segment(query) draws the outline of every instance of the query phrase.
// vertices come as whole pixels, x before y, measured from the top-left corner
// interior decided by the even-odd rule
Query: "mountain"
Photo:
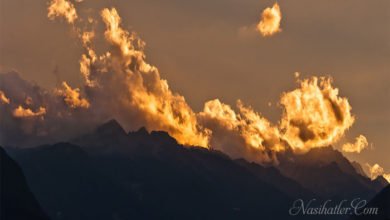
[[[91,157],[82,149],[78,146],[67,143],[58,143],[56,144],[37,147],[21,150],[11,149],[10,153],[19,163],[25,172],[31,188],[47,214],[53,219],[59,219],[63,220],[70,219],[114,219],[118,216],[125,215],[129,218],[136,219],[141,219],[143,216],[142,210],[137,208],[137,204],[136,195],[127,189],[123,189],[120,182],[116,182],[108,176],[117,172],[113,166],[108,174],[100,170],[107,169],[105,165],[107,163],[105,158],[100,159]],[[112,159],[112,164],[120,161]],[[120,168],[126,170],[127,166]]]
[[[367,176],[362,167],[358,162],[354,161],[352,161],[351,164],[355,169],[356,172],[362,176],[367,177]]]
[[[360,174],[351,162],[342,155],[342,153],[329,146],[329,147],[311,149],[310,151],[305,154],[296,154],[289,152],[283,154],[279,154],[278,157],[280,163],[278,167],[281,173],[297,182],[304,187],[317,194],[323,197],[338,199],[352,199],[358,197],[367,199],[371,198],[388,184],[386,182],[379,179],[372,181],[367,177]]]
[[[253,162],[249,162],[243,159],[237,159],[236,162],[250,171],[254,175],[263,181],[270,184],[275,186],[280,190],[293,198],[309,199],[314,198],[320,197],[314,193],[303,187],[295,181],[281,174],[277,168],[273,167],[264,167],[258,164]]]
[[[125,131],[121,126],[116,120],[110,120],[96,129],[95,132],[78,137],[70,141],[72,143],[76,145],[83,146],[83,148],[91,154],[109,154],[121,152],[125,152],[129,153],[134,147],[135,143],[130,142],[128,137]]]
[[[134,132],[126,133],[116,121],[110,121],[91,133],[75,139],[70,143],[61,143],[25,149],[8,149],[23,168],[32,190],[41,203],[43,208],[52,219],[95,219],[208,219],[285,219],[289,217],[288,210],[294,198],[267,180],[265,175],[271,173],[278,180],[285,180],[278,170],[272,168],[263,174],[259,170],[268,170],[260,167],[252,170],[219,152],[196,147],[183,147],[165,132],[148,132],[144,129]],[[305,191],[294,183],[295,191]]]
[[[149,219],[302,219],[312,219],[313,216],[291,216],[287,213],[296,199],[308,200],[314,198],[320,201],[331,199],[347,199],[356,196],[373,197],[380,187],[381,181],[373,182],[357,173],[356,169],[341,153],[330,148],[315,149],[304,155],[296,155],[291,152],[277,156],[281,165],[274,167],[267,167],[241,159],[233,160],[221,152],[197,147],[183,146],[165,132],[157,131],[149,132],[144,128],[128,133],[115,120],[111,120],[90,133],[66,142],[24,149],[18,148],[7,148],[8,152],[22,167],[31,189],[47,214],[54,220],[70,220]],[[315,216],[315,219],[330,219],[330,216]],[[346,216],[332,216],[332,219],[342,219]]]
[[[358,216],[354,216],[350,219],[353,220],[386,220],[390,219],[390,185],[386,187],[377,194],[365,207],[367,209],[377,208],[378,211],[376,215],[365,215],[360,213],[364,213],[363,209],[359,210],[359,214]]]
[[[12,159],[8,155],[4,150],[4,149],[0,147],[0,219],[5,220],[21,220],[25,219],[34,220],[50,220],[43,211],[34,196],[31,192],[26,182],[26,180],[21,169],[17,163]]]

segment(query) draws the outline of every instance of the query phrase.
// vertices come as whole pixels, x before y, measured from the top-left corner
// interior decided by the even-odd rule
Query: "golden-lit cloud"
[[[390,184],[390,174],[383,174],[383,176]]]
[[[106,26],[105,37],[109,43],[117,47],[121,53],[123,65],[128,65],[135,62],[139,67],[139,71],[150,72],[158,70],[146,62],[145,61],[145,55],[143,51],[145,44],[135,33],[130,33],[120,27],[121,19],[116,9],[115,8],[109,9],[102,9],[101,15]]]
[[[10,103],[10,99],[8,98],[7,97],[4,92],[0,90],[0,103],[3,104],[9,104]]]
[[[91,44],[94,37],[95,37],[95,33],[92,31],[85,31],[87,32],[83,32],[81,36],[82,42],[84,46],[85,47],[89,47],[87,46]]]
[[[94,128],[103,121],[107,119],[107,115],[98,114],[106,108],[86,109],[76,109],[72,108],[65,102],[64,97],[59,92],[59,90],[66,90],[62,87],[55,89],[46,89],[34,83],[21,78],[17,72],[10,72],[8,73],[0,73],[0,90],[4,92],[11,101],[8,105],[0,105],[0,114],[1,126],[7,129],[0,129],[2,136],[0,144],[7,144],[16,146],[37,145],[48,143],[48,141],[55,141],[66,140],[81,134],[86,131]],[[80,88],[80,93],[85,94],[85,93]]]
[[[204,109],[199,115],[201,122],[212,131],[211,143],[211,147],[222,151],[234,157],[243,157],[253,161],[270,163],[274,161],[274,153],[284,150],[284,146],[280,142],[280,136],[278,128],[274,126],[266,119],[256,112],[250,107],[244,106],[240,100],[237,103],[238,114],[228,105],[222,103],[217,99],[206,102]]]
[[[329,78],[313,77],[300,81],[297,89],[281,94],[280,105],[283,111],[280,121],[274,124],[253,108],[243,104],[240,100],[233,108],[217,99],[206,102],[202,112],[194,112],[183,96],[172,91],[167,81],[162,78],[158,68],[148,63],[144,52],[145,44],[137,35],[122,28],[121,19],[116,8],[106,8],[99,12],[104,25],[103,34],[98,29],[87,30],[88,24],[80,24],[88,20],[80,20],[75,27],[84,50],[80,60],[80,71],[84,79],[84,86],[73,89],[65,81],[60,89],[56,89],[57,93],[41,97],[44,92],[34,96],[34,105],[26,105],[24,98],[16,103],[24,103],[25,108],[20,106],[12,113],[16,117],[32,117],[46,114],[46,109],[38,106],[45,106],[49,111],[45,117],[68,122],[84,119],[86,114],[91,117],[84,123],[98,124],[110,118],[115,118],[128,130],[135,130],[143,126],[150,130],[166,131],[181,144],[217,149],[222,151],[233,158],[241,158],[262,163],[276,163],[276,154],[290,148],[298,154],[316,147],[322,147],[336,143],[355,122],[348,99],[339,96],[338,90]],[[63,7],[74,9],[73,5],[65,1],[53,1],[49,8]],[[105,45],[98,46],[107,49],[97,52],[94,42],[100,35],[104,35]],[[265,10],[263,26],[269,17],[265,14],[275,11],[280,15],[279,5],[275,4],[273,8]],[[67,17],[67,13],[61,13],[51,18],[59,16]],[[276,28],[279,32],[280,17]],[[84,111],[73,111],[81,107]],[[295,77],[299,78],[298,72]]]
[[[63,97],[64,101],[69,107],[74,109],[79,108],[89,108],[90,104],[87,99],[81,97],[79,88],[73,89],[65,82],[62,83],[63,89],[58,90],[59,95]]]
[[[247,145],[256,149],[263,151],[267,149],[275,151],[283,150],[283,146],[281,146],[279,139],[279,130],[266,119],[256,112],[250,107],[244,106],[241,101],[237,101],[238,114],[228,105],[222,103],[217,99],[205,102],[204,110],[198,115],[204,120],[213,120],[218,122],[221,126],[238,133],[243,139]]]
[[[272,7],[269,7],[265,9],[262,13],[260,22],[257,25],[257,29],[263,37],[264,36],[271,36],[281,31],[280,25],[282,17],[281,11],[279,6],[276,2]]]
[[[64,17],[68,23],[74,23],[74,22],[78,17],[76,10],[74,6],[70,1],[66,0],[52,0],[48,8],[48,15],[47,15],[49,19],[53,20],[57,17]]]
[[[362,135],[359,135],[356,139],[354,143],[347,143],[342,146],[342,151],[350,153],[359,153],[363,150],[368,146],[368,142],[366,137]]]
[[[336,143],[352,125],[355,120],[351,113],[351,107],[347,98],[339,97],[339,93],[338,89],[332,86],[332,82],[330,78],[321,78],[314,77],[300,81],[300,88],[294,90],[283,94],[280,102],[284,109],[281,121],[282,138],[296,151],[303,152],[315,147],[322,147]]]
[[[212,131],[211,142],[211,147],[216,148],[235,156],[242,156],[248,159],[266,162],[272,162],[274,153],[283,151],[290,147],[297,153],[302,153],[306,152],[312,148],[328,146],[337,142],[353,124],[354,118],[351,113],[351,107],[346,98],[339,97],[338,93],[338,89],[333,87],[332,82],[329,78],[322,78],[312,77],[299,82],[300,87],[292,91],[287,92],[282,95],[280,102],[283,109],[282,117],[279,124],[274,125],[260,114],[250,107],[246,107],[239,101],[237,104],[237,113],[228,105],[221,103],[218,99],[206,102],[203,112],[199,113],[200,120],[204,126]],[[359,137],[359,147],[363,146],[363,139]],[[227,146],[232,142],[237,146]],[[258,153],[255,157],[254,150]]]
[[[368,168],[369,175],[372,180],[376,179],[379,176],[383,176],[390,184],[390,173],[386,174],[383,168],[378,164],[377,163],[371,166],[370,164],[366,163],[366,167]]]
[[[144,126],[151,130],[162,130],[166,131],[175,138],[180,144],[208,147],[209,131],[202,128],[197,122],[196,115],[188,105],[183,97],[171,91],[166,80],[161,79],[158,69],[146,62],[146,57],[143,51],[145,44],[135,33],[131,33],[125,30],[120,25],[122,21],[115,8],[109,9],[106,8],[101,11],[101,16],[106,27],[104,34],[105,38],[111,49],[99,56],[94,50],[91,40],[94,35],[90,32],[86,32],[82,34],[82,39],[84,47],[86,51],[82,56],[80,63],[80,69],[85,79],[87,89],[93,94],[97,94],[101,100],[92,100],[99,104],[97,105],[111,103],[112,110],[114,111],[110,113],[118,118],[124,118],[125,124]],[[136,116],[139,122],[137,123],[131,118]]]
[[[28,108],[23,108],[23,107],[19,105],[13,112],[13,116],[17,118],[25,118],[41,116],[46,114],[46,109],[43,107],[39,107],[39,109],[35,112],[32,110]]]

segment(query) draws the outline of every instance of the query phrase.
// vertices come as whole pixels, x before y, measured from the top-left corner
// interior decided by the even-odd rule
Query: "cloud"
[[[345,152],[352,153],[359,153],[366,148],[367,148],[368,144],[368,142],[365,136],[361,135],[359,135],[356,139],[354,143],[347,143],[342,146],[342,150]]]
[[[390,174],[383,174],[383,176],[390,184]]]
[[[106,9],[101,10],[101,16],[106,28],[104,35],[107,43],[111,49],[99,56],[94,52],[92,45],[87,45],[86,52],[82,57],[81,62],[81,69],[86,80],[85,90],[94,108],[102,108],[108,104],[112,107],[106,110],[106,114],[121,120],[123,125],[128,129],[135,129],[138,127],[145,126],[150,130],[163,130],[168,132],[172,136],[178,140],[180,144],[208,147],[209,132],[197,123],[196,115],[185,101],[184,97],[171,91],[167,81],[161,78],[159,71],[157,68],[146,62],[146,56],[144,52],[145,43],[134,33],[130,33],[121,27],[121,20],[116,9]]]
[[[0,103],[3,104],[9,104],[10,103],[10,99],[8,98],[7,97],[4,92],[0,90]]]
[[[261,19],[257,26],[257,29],[261,35],[265,37],[274,35],[275,34],[279,32],[281,32],[280,24],[282,17],[281,11],[279,6],[276,2],[272,7],[267,8],[262,12]]]
[[[377,163],[371,166],[370,164],[366,163],[366,167],[368,168],[370,178],[373,180],[374,180],[379,176],[383,176],[390,184],[390,173],[388,174],[386,174],[383,168],[378,164]]]
[[[64,98],[64,102],[70,107],[74,109],[79,108],[89,108],[90,104],[87,99],[81,97],[79,88],[73,89],[65,82],[62,83],[63,89],[58,89],[58,94]]]
[[[19,146],[30,145],[36,145],[55,141],[64,140],[92,129],[105,119],[93,111],[86,111],[86,109],[73,109],[65,103],[63,96],[58,95],[56,90],[53,91],[47,90],[35,84],[22,79],[17,72],[0,73],[0,90],[4,92],[11,101],[6,105],[0,105],[0,145],[14,145]]]
[[[238,148],[254,150],[260,154],[268,155],[272,152],[281,151],[290,146],[295,152],[304,152],[314,147],[321,147],[336,143],[354,123],[350,105],[347,99],[339,96],[338,89],[333,87],[331,79],[314,77],[299,81],[301,87],[283,94],[280,102],[284,112],[279,125],[273,125],[252,108],[246,107],[239,101],[237,105],[238,113],[234,112],[230,107],[217,100],[207,102],[203,112],[195,113],[187,103],[184,97],[171,91],[167,81],[161,78],[158,68],[148,63],[144,51],[145,43],[133,32],[129,32],[121,27],[121,18],[115,8],[104,8],[100,14],[105,26],[104,36],[111,49],[99,55],[95,52],[93,40],[96,34],[94,30],[84,31],[80,35],[85,51],[80,61],[80,71],[86,80],[84,89],[93,109],[99,109],[109,105],[109,109],[102,113],[109,117],[118,118],[127,129],[136,129],[141,126],[145,126],[150,130],[165,130],[182,144],[225,149],[222,145],[216,146],[219,140],[227,138],[216,135],[215,128],[208,122],[213,121],[214,125],[220,125],[218,131],[226,130],[231,133],[235,131],[234,137],[240,137]],[[271,31],[280,31],[279,27],[281,16],[279,5],[275,4],[272,8],[264,10],[262,25],[271,24]],[[246,153],[238,154],[230,153],[231,156],[251,155],[254,153]],[[233,112],[237,116],[228,126],[229,120]],[[267,157],[260,157],[267,161],[272,160],[272,155]]]
[[[284,109],[281,121],[280,129],[283,131],[282,138],[296,151],[301,152],[305,152],[314,147],[322,147],[336,143],[354,123],[355,119],[351,112],[352,108],[349,103],[347,98],[340,97],[338,89],[333,87],[331,78],[323,78],[313,77],[299,82],[300,86],[299,88],[283,94],[280,103]]]
[[[89,21],[72,16],[71,25],[76,29],[84,51],[80,60],[80,72],[84,80],[82,87],[73,89],[65,81],[61,87],[50,91],[22,79],[15,73],[0,75],[0,88],[13,102],[9,105],[1,105],[1,125],[8,128],[1,138],[1,144],[42,143],[71,137],[87,130],[109,119],[115,118],[128,130],[135,130],[143,126],[150,130],[162,130],[167,132],[181,144],[217,149],[222,151],[234,158],[243,158],[261,163],[277,163],[275,154],[290,148],[299,153],[304,152],[314,147],[320,147],[336,143],[354,122],[349,103],[347,99],[339,96],[338,89],[334,88],[330,79],[313,77],[300,81],[297,89],[284,93],[280,101],[283,113],[279,124],[273,124],[260,113],[238,101],[235,109],[217,99],[206,102],[202,112],[194,112],[183,96],[171,90],[167,80],[162,78],[158,68],[148,63],[144,49],[146,44],[134,33],[123,29],[118,11],[114,8],[105,8],[99,13],[104,26],[103,33],[98,29],[81,23]],[[63,17],[68,20],[70,10],[77,16],[76,10],[72,4],[61,1],[53,1],[49,8],[64,7],[69,9],[60,11],[49,18]],[[104,35],[103,44],[98,46],[100,50],[96,50],[95,37]],[[31,115],[31,117],[14,117],[15,108],[22,115]],[[27,98],[32,99],[26,104]]]
[[[48,8],[48,13],[47,15],[49,19],[53,20],[57,17],[64,17],[68,23],[74,23],[74,22],[78,17],[76,10],[74,6],[70,1],[64,0],[52,0]]]
[[[280,102],[283,112],[280,124],[274,125],[260,114],[250,107],[244,106],[240,100],[237,104],[238,112],[234,111],[230,106],[222,103],[217,99],[210,101],[206,103],[203,111],[198,114],[202,125],[212,131],[211,142],[210,146],[223,151],[234,157],[244,157],[253,161],[274,162],[274,154],[290,148],[297,153],[302,153],[306,152],[312,148],[328,146],[337,142],[353,124],[355,120],[351,113],[351,107],[347,99],[339,96],[338,89],[333,87],[331,79],[323,77],[321,78],[314,77],[299,81],[299,88],[285,93],[281,96]]]
[[[28,108],[23,108],[23,107],[19,105],[13,112],[13,116],[17,118],[33,117],[42,116],[46,114],[46,109],[42,107],[38,107],[40,108],[35,112]]]
[[[199,113],[199,116],[201,123],[212,131],[211,142],[210,147],[220,150],[235,158],[245,158],[251,161],[266,163],[271,163],[275,162],[275,153],[284,150],[284,146],[280,142],[280,134],[278,128],[274,126],[266,119],[249,107],[244,106],[240,100],[237,103],[238,112],[236,112],[228,105],[222,103],[217,99],[206,102],[203,111]]]

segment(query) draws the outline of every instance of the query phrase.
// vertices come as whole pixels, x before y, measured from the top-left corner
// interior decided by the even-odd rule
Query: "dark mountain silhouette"
[[[134,132],[127,133],[114,119],[97,128],[94,132],[74,139],[69,143],[61,143],[25,149],[8,149],[11,155],[17,160],[24,170],[32,191],[40,202],[45,212],[54,220],[73,220],[142,219],[294,219],[312,219],[314,216],[289,216],[288,211],[292,204],[297,198],[303,199],[318,198],[316,199],[336,198],[340,196],[365,195],[374,195],[376,188],[370,180],[356,173],[355,168],[339,153],[327,148],[320,151],[308,152],[308,156],[289,154],[280,157],[280,168],[266,167],[243,160],[233,160],[221,152],[197,147],[184,147],[166,133],[157,131],[149,132],[144,128]],[[315,216],[315,219],[329,219],[329,216]]]
[[[281,172],[288,177],[296,181],[304,187],[317,194],[323,197],[339,199],[351,199],[359,197],[366,199],[370,199],[388,184],[387,181],[383,181],[379,178],[376,180],[372,181],[367,177],[362,175],[357,172],[355,167],[343,156],[341,152],[330,147],[325,147],[323,148],[314,148],[305,154],[297,155],[290,152],[285,153],[278,156],[280,163],[278,167]]]
[[[142,209],[137,209],[137,204],[136,195],[127,189],[123,189],[120,182],[115,182],[109,177],[110,173],[101,172],[107,160],[89,157],[87,153],[78,146],[67,143],[59,143],[54,145],[49,145],[22,150],[12,150],[12,154],[19,162],[23,168],[32,190],[37,197],[46,213],[53,219],[114,219],[118,216],[125,215],[131,219],[139,219],[143,216]],[[114,176],[117,170],[110,170]],[[128,168],[125,166],[120,169],[124,169]]]
[[[93,133],[81,136],[70,141],[73,143],[80,146],[91,154],[123,153],[130,155],[137,152],[146,150],[147,151],[164,151],[170,149],[180,149],[184,146],[179,146],[176,140],[163,131],[153,131],[150,133],[143,127],[138,130],[139,131],[126,133],[119,123],[115,120],[111,120],[106,123],[98,127]]]
[[[251,163],[243,159],[239,159],[235,161],[242,166],[246,168],[256,176],[265,182],[275,186],[282,191],[293,198],[309,199],[313,198],[317,198],[319,196],[303,187],[295,181],[287,177],[283,176],[277,168],[273,167],[264,167],[256,163]]]
[[[358,162],[354,161],[352,161],[351,164],[355,169],[356,172],[361,175],[365,177],[367,177],[367,176],[362,167]]]
[[[26,219],[33,220],[50,220],[43,211],[34,196],[31,192],[26,182],[26,180],[21,169],[18,164],[9,157],[2,147],[0,147],[0,220],[22,220]]]
[[[376,215],[364,215],[364,213],[363,209],[360,210],[358,216],[354,216],[350,219],[353,220],[389,220],[390,218],[390,185],[386,187],[371,200],[365,207],[369,209],[372,208],[378,208],[378,211]]]
[[[68,143],[61,143],[26,149],[10,149],[13,155],[23,168],[31,186],[32,191],[36,194],[44,209],[52,219],[92,219],[96,220],[119,219],[282,219],[288,218],[288,210],[293,198],[264,180],[244,166],[240,165],[222,153],[195,147],[183,147],[165,132],[153,132],[149,133],[144,129],[126,134],[116,121],[110,121],[97,129],[94,133],[76,139],[72,142],[82,146]],[[273,170],[274,175],[278,175],[279,171]]]
[[[390,184],[389,183],[383,176],[378,176],[377,178],[372,181],[375,187],[377,187],[377,189],[381,189],[385,188],[382,186],[386,186]]]

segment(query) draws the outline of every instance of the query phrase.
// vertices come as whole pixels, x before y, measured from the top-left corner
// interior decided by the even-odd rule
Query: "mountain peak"
[[[149,133],[145,127],[141,127],[137,132],[142,133]]]
[[[367,177],[367,175],[364,171],[361,165],[359,165],[361,164],[355,161],[352,161],[351,164],[355,169],[356,172],[364,177]]]
[[[379,176],[372,181],[375,182],[381,186],[385,186],[389,185],[389,182],[381,175]]]
[[[356,172],[355,168],[354,168],[346,157],[339,151],[335,149],[331,146],[326,146],[328,147],[314,148],[310,149],[306,154],[300,155],[298,156],[300,163],[310,166],[317,165],[324,166],[332,163],[335,162],[343,172],[351,174],[355,174]]]
[[[164,131],[152,131],[151,133],[151,137],[156,141],[167,144],[176,145],[178,144],[176,140],[166,132]]]
[[[136,136],[147,137],[149,134],[148,130],[144,127],[139,128],[137,131],[131,131],[127,134],[130,136]]]
[[[122,127],[115,119],[112,119],[97,128],[96,131],[97,133],[105,135],[125,134],[126,134],[125,130]]]

